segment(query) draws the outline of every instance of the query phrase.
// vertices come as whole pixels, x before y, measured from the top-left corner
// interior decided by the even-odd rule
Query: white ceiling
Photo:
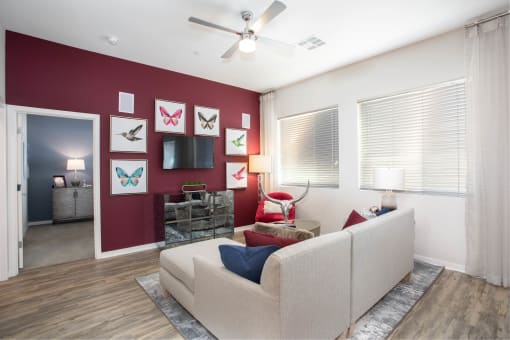
[[[259,32],[263,36],[293,44],[312,35],[325,40],[326,46],[310,51],[297,46],[291,56],[259,42],[255,53],[251,55],[237,54],[227,62],[219,57],[235,42],[236,37],[228,33],[200,27],[187,21],[190,15],[238,30],[245,27],[239,12],[250,9],[256,18],[271,4],[272,0],[33,0],[0,0],[0,25],[5,29],[100,53],[167,69],[261,92],[280,87],[341,66],[354,62],[458,28],[474,17],[508,8],[509,0],[282,0],[288,8]],[[116,47],[108,44],[105,37],[112,34],[120,39]]]

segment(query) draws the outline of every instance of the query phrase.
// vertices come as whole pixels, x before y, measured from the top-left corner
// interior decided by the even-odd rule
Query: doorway
[[[22,268],[27,269],[94,257],[93,202],[93,181],[92,177],[93,161],[92,153],[93,141],[93,121],[87,120],[18,113],[18,120],[20,124],[22,161],[21,168],[23,259]]]
[[[72,246],[71,239],[89,236],[88,241],[92,248],[82,245],[86,250],[86,257],[101,258],[100,191],[100,142],[100,116],[93,114],[7,105],[7,178],[8,184],[7,199],[9,277],[17,275],[19,268],[24,268],[25,252],[30,250],[23,247],[33,245],[36,250],[31,256],[37,259],[36,263],[30,261],[30,268],[75,260],[84,256],[80,249],[69,251],[68,246]],[[57,127],[57,133],[47,130],[39,131],[40,137],[50,139],[49,134],[63,137],[66,122],[82,123],[91,126],[90,142],[92,146],[89,155],[78,148],[70,149],[71,143],[60,140],[58,151],[52,152],[50,146],[37,151],[36,155],[58,153],[62,154],[60,160],[54,160],[53,168],[47,169],[52,175],[43,174],[46,170],[34,170],[34,166],[28,166],[29,156],[33,156],[34,151],[28,142],[31,118],[39,128],[44,119]],[[32,205],[29,200],[31,193],[36,193],[29,182],[42,175],[46,194],[43,198],[36,196]],[[56,243],[63,246],[44,261],[40,261],[44,253],[54,248]],[[61,214],[53,210],[53,201],[60,201],[64,202],[60,210]],[[37,242],[46,243],[46,251],[41,247]],[[38,148],[42,142],[35,142]],[[54,197],[58,192],[62,197]],[[62,188],[61,181],[66,181]],[[34,244],[29,243],[37,239]]]

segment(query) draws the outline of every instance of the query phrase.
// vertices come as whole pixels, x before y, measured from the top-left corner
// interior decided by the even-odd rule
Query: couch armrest
[[[280,331],[279,302],[277,298],[270,295],[257,284],[229,271],[222,266],[211,262],[204,257],[196,256],[193,258],[195,277],[194,311],[198,320],[218,338],[280,338]]]
[[[351,234],[352,244],[351,324],[353,323],[409,273],[413,270],[414,246],[414,209],[400,209],[380,216],[346,229]]]

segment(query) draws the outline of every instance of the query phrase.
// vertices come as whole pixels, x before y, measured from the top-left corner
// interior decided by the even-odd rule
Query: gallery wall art
[[[210,136],[219,137],[220,133],[220,128],[219,130],[220,122],[220,113],[219,109],[211,108],[200,106],[194,106],[194,131],[195,135]]]
[[[148,183],[148,175],[147,160],[115,160],[111,159],[111,195],[117,195],[138,194],[147,193]]]
[[[247,188],[247,162],[226,162],[226,179],[227,189]]]
[[[160,99],[155,99],[155,132],[162,132],[180,134],[186,134],[186,104],[178,102],[164,100]]]
[[[127,117],[110,116],[110,152],[122,152],[145,153],[147,152],[147,119],[125,118]]]
[[[225,149],[226,155],[247,155],[247,131],[240,129],[233,129],[227,128],[225,131],[225,141],[226,147]]]

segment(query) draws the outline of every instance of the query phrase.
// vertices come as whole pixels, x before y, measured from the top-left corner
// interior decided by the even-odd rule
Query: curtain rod
[[[465,25],[464,28],[469,28],[495,19],[501,17],[505,16],[510,14],[510,10],[508,10],[506,11],[501,13],[485,18],[478,20],[470,24]]]

